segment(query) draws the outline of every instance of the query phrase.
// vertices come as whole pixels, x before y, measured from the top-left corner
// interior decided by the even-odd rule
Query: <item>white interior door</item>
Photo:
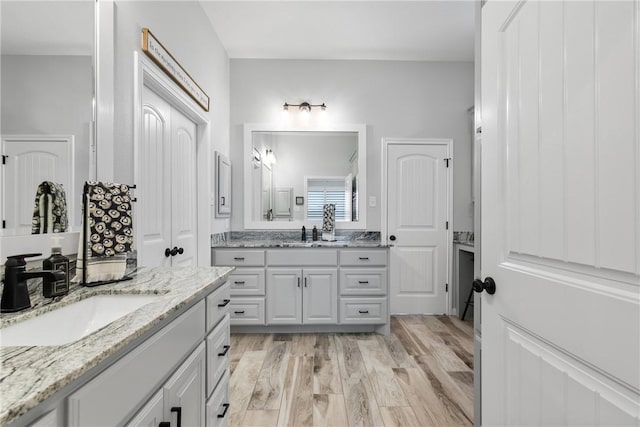
[[[493,295],[482,292],[482,421],[484,425],[640,425],[640,138],[640,6],[638,0],[614,2],[537,1],[519,2],[488,1],[482,9],[482,275],[494,278],[497,289]]]
[[[446,314],[446,295],[448,260],[448,241],[447,236],[449,176],[447,165],[450,154],[449,141],[385,140],[387,172],[386,199],[387,213],[387,231],[389,243],[394,245],[390,250],[390,308],[392,314]]]
[[[197,219],[196,186],[196,157],[197,143],[196,124],[176,110],[172,108],[171,175],[172,201],[171,215],[172,219],[172,248],[177,247],[180,253],[172,257],[172,266],[197,266]]]
[[[143,93],[143,141],[138,149],[139,165],[138,201],[136,207],[136,220],[139,236],[139,259],[142,266],[189,266],[197,264],[197,237],[196,160],[197,140],[196,125],[157,94],[144,86]],[[174,249],[179,252],[171,256],[166,256],[165,251]]]
[[[41,135],[35,136],[15,135],[2,137],[2,154],[6,156],[4,168],[4,178],[6,182],[2,196],[2,202],[4,210],[2,219],[6,221],[3,232],[6,235],[22,235],[31,233],[32,221],[34,210],[36,190],[43,181],[51,181],[62,185],[65,190],[68,217],[70,226],[74,225],[72,218],[74,211],[73,136],[53,136]]]
[[[171,106],[154,92],[144,86],[143,93],[143,139],[138,149],[139,165],[137,191],[136,215],[134,219],[139,237],[138,258],[141,265],[146,266],[171,266],[171,259],[164,254],[166,248],[170,248],[172,240],[171,231],[171,211],[172,207],[171,198],[171,159],[170,154],[171,122]]]

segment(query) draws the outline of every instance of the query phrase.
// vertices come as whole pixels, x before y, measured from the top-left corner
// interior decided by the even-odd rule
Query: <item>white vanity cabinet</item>
[[[212,256],[213,266],[237,266],[230,277],[231,291],[231,325],[237,327],[240,332],[279,331],[362,331],[373,330],[384,333],[389,333],[388,288],[388,250],[384,248],[352,248],[315,247],[311,248],[214,248]],[[246,328],[260,325],[265,328]]]
[[[67,426],[117,425],[136,426],[157,426],[162,422],[185,426],[205,426],[206,409],[211,397],[228,396],[228,381],[223,380],[228,369],[229,323],[229,282],[218,288],[163,328],[134,348],[108,368],[67,397]]]
[[[337,310],[337,268],[267,268],[267,324],[336,324],[338,319]]]

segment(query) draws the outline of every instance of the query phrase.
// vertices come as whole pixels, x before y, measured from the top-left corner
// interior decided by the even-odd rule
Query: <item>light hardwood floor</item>
[[[371,334],[237,334],[231,335],[230,426],[460,426],[473,424],[473,331],[471,323],[448,316],[392,316],[390,337]]]

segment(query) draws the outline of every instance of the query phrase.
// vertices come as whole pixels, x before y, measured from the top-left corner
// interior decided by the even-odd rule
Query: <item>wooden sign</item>
[[[209,107],[210,98],[191,77],[178,62],[164,47],[147,28],[142,28],[142,50],[170,77],[208,113]]]

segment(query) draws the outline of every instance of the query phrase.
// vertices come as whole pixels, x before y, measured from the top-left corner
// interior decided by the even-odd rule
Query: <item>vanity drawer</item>
[[[265,298],[255,298],[235,297],[230,304],[230,309],[231,325],[265,325]]]
[[[227,370],[229,366],[230,348],[230,331],[229,333],[230,318],[228,314],[223,319],[211,333],[206,337],[207,365],[207,383],[206,387],[207,391],[206,397],[210,396],[220,379]]]
[[[211,397],[206,403],[206,427],[225,427],[229,425],[230,412],[229,389],[229,374],[225,374]]]
[[[313,266],[331,266],[335,267],[337,264],[338,256],[337,249],[304,248],[306,249],[279,249],[267,250],[267,262],[269,266],[300,266],[304,267]]]
[[[206,297],[206,317],[207,331],[211,330],[229,311],[230,297],[230,284],[228,280],[227,282],[214,291]]]
[[[215,250],[215,256],[214,265],[219,266],[264,266],[265,260],[265,254],[264,250]]]
[[[383,249],[379,250],[358,250],[360,249],[348,250],[340,250],[340,265],[345,266],[387,266],[387,251]]]
[[[387,295],[387,268],[340,268],[340,293],[343,295]]]
[[[388,319],[387,310],[387,298],[340,298],[340,322],[343,324],[380,324],[387,323]]]
[[[265,295],[265,272],[264,268],[237,268],[230,276],[229,281],[231,288],[231,294],[235,296]]]

